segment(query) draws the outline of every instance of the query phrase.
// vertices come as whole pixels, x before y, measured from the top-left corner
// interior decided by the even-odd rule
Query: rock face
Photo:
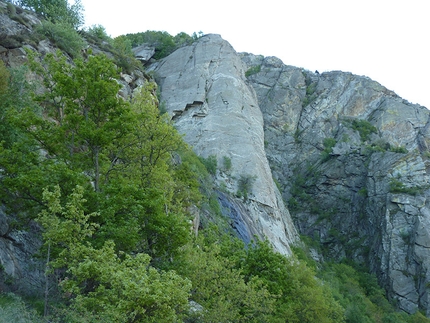
[[[283,64],[280,60],[272,57],[265,58],[248,54],[241,54],[243,61],[249,69],[258,66],[258,72],[248,78],[256,92],[260,108],[263,112],[267,155],[275,177],[281,185],[284,196],[299,232],[318,240],[323,254],[337,259],[350,258],[367,265],[378,277],[390,297],[397,300],[400,308],[410,313],[415,312],[419,308],[426,310],[429,316],[430,243],[429,208],[429,111],[422,106],[410,104],[379,84],[367,78],[341,72],[316,74]]]
[[[369,267],[376,275],[390,298],[397,300],[400,308],[410,313],[422,308],[430,316],[429,297],[430,262],[429,157],[429,111],[421,106],[411,104],[376,82],[368,78],[337,71],[320,74],[285,65],[278,58],[236,53],[229,44],[216,35],[207,35],[192,45],[178,50],[163,60],[151,66],[161,88],[161,98],[177,127],[198,154],[204,157],[216,155],[219,166],[224,155],[232,160],[231,173],[217,172],[218,184],[233,193],[238,189],[237,179],[242,175],[256,175],[256,181],[249,200],[244,202],[221,193],[219,198],[222,208],[230,212],[235,227],[244,240],[256,233],[260,236],[266,236],[279,251],[288,253],[287,245],[298,237],[290,218],[291,213],[297,231],[318,241],[320,246],[316,252],[321,256],[337,259],[350,258]],[[271,176],[279,183],[289,211],[285,207]]]
[[[218,35],[206,35],[193,44],[179,49],[161,61],[150,63],[148,70],[153,71],[161,90],[161,101],[188,143],[203,157],[216,156],[219,167],[215,177],[220,189],[217,193],[222,212],[231,218],[231,224],[245,242],[256,236],[268,238],[274,247],[283,254],[290,254],[290,244],[298,240],[298,233],[309,236],[320,244],[312,251],[317,258],[351,259],[368,266],[376,275],[390,298],[397,300],[399,307],[410,313],[422,308],[430,317],[430,176],[430,134],[429,111],[421,106],[411,104],[376,82],[367,78],[337,71],[320,74],[285,65],[277,58],[238,53]],[[32,256],[40,247],[36,225],[28,232],[10,230],[8,217],[0,206],[0,275],[9,285],[0,285],[0,290],[19,290],[28,294],[41,290],[44,280],[42,263]],[[8,67],[20,67],[26,60],[25,47],[36,50],[43,54],[55,52],[56,48],[49,40],[31,40],[31,30],[41,21],[18,8],[15,14],[4,14],[8,9],[6,3],[0,1],[0,57]],[[146,81],[142,73],[121,74],[122,96],[131,97],[134,89]],[[135,52],[144,62],[153,55],[152,48],[142,47]],[[231,160],[231,168],[227,169],[222,166],[225,159]],[[252,184],[244,193],[243,180]],[[101,50],[93,48],[95,54]]]
[[[9,223],[9,218],[5,213],[3,207],[0,207],[0,292],[9,291],[15,291],[25,295],[31,296],[35,295],[40,296],[40,291],[45,282],[44,275],[44,268],[43,263],[33,257],[39,250],[41,246],[41,242],[38,228],[33,224],[31,230],[25,231],[10,230]]]
[[[272,178],[272,174],[265,154],[264,139],[263,118],[254,89],[247,84],[243,62],[232,47],[218,35],[206,35],[191,46],[183,47],[151,67],[161,88],[161,100],[174,121],[179,132],[185,134],[185,139],[194,149],[196,153],[206,158],[213,155],[217,157],[218,165],[222,164],[223,158],[230,158],[232,166],[228,174],[218,173],[217,181],[232,193],[239,189],[238,178],[254,178],[255,182],[246,202],[239,207],[247,214],[241,218],[244,218],[250,232],[258,233],[260,237],[267,236],[279,252],[290,254],[289,244],[297,240],[297,234],[289,214],[283,203],[278,190]]]

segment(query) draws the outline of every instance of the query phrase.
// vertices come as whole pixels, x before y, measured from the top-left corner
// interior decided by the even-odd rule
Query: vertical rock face
[[[420,308],[430,314],[429,301],[430,260],[429,157],[429,111],[421,106],[411,104],[376,82],[366,78],[338,71],[320,74],[285,65],[278,58],[236,53],[229,44],[216,35],[207,35],[191,46],[182,48],[163,60],[151,66],[161,87],[161,98],[177,127],[198,154],[204,157],[216,155],[220,166],[224,156],[232,160],[232,173],[218,172],[217,181],[233,193],[238,189],[237,179],[242,175],[255,175],[257,180],[247,203],[220,193],[220,200],[223,210],[229,210],[241,236],[245,240],[254,234],[267,237],[279,251],[289,253],[288,244],[296,239],[296,230],[320,242],[320,254],[336,259],[351,258],[368,266],[378,277],[390,298],[397,300],[400,308],[411,313]],[[271,175],[280,183],[282,193],[294,220],[293,224]]]
[[[239,177],[255,178],[253,189],[246,203],[235,201],[241,205],[237,209],[242,211],[242,217],[249,232],[268,237],[277,250],[285,254],[290,253],[289,244],[297,239],[297,234],[277,188],[273,180],[264,149],[264,139],[263,118],[254,89],[246,83],[244,66],[239,56],[229,44],[217,35],[207,35],[191,46],[183,47],[149,69],[153,69],[161,89],[161,100],[174,121],[179,132],[185,134],[185,140],[193,147],[197,154],[206,157],[215,155],[220,166],[224,157],[230,158],[232,166],[228,176],[219,173],[216,180],[232,192],[238,191],[238,181]]]
[[[283,194],[299,232],[310,236],[319,241],[324,254],[338,259],[351,258],[367,265],[375,272],[390,297],[397,300],[400,308],[411,313],[422,307],[429,314],[430,246],[429,205],[429,111],[422,106],[410,104],[379,84],[367,78],[341,72],[333,72],[320,74],[285,65],[278,59],[242,54],[243,61],[249,68],[258,66],[259,72],[248,78],[257,94],[259,104],[263,113],[267,145],[266,152],[274,175],[282,185]]]
[[[0,210],[0,281],[5,283],[0,283],[0,291],[16,291],[22,294],[31,296],[38,295],[44,283],[44,270],[43,263],[34,258],[34,255],[40,250],[41,242],[37,227],[33,223],[30,231],[18,231],[9,229],[9,218],[5,213],[1,205]]]

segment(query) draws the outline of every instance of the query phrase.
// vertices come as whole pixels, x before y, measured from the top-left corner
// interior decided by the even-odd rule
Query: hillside
[[[75,29],[5,2],[0,2],[0,47],[1,145],[0,154],[1,181],[0,238],[1,283],[0,309],[12,318],[30,299],[38,313],[28,312],[29,321],[46,320],[60,321],[171,322],[428,322],[421,313],[429,316],[429,193],[429,110],[410,103],[371,79],[339,71],[316,73],[284,64],[280,59],[238,52],[219,35],[170,35],[156,31],[110,39],[100,26],[78,33]]]

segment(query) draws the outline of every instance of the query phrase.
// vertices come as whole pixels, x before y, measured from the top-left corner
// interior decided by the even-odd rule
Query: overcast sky
[[[108,34],[114,37],[122,34],[141,32],[149,30],[165,31],[174,36],[180,32],[192,33],[201,31],[205,34],[212,33],[219,34],[233,46],[236,51],[278,57],[286,64],[321,72],[335,70],[340,70],[370,77],[410,102],[430,107],[430,0],[266,0],[262,1],[226,0],[211,1],[197,0],[169,0],[153,1],[131,0],[112,1],[100,0],[81,0],[84,6],[87,26],[99,24],[105,27]]]

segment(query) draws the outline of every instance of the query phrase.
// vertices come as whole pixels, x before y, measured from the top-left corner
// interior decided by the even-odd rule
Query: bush
[[[324,149],[321,154],[322,161],[327,161],[330,157],[333,150],[333,148],[336,144],[336,140],[333,138],[324,138],[323,144],[324,148]]]
[[[261,70],[261,65],[257,65],[255,66],[254,66],[248,69],[245,73],[245,77],[247,77],[247,78],[251,76],[260,72]]]
[[[202,157],[199,157],[200,160],[206,168],[208,172],[212,175],[214,175],[216,174],[217,166],[217,159],[215,155],[211,155],[206,158]]]
[[[84,24],[83,7],[80,0],[75,0],[73,5],[69,5],[67,0],[20,0],[19,3],[21,6],[29,8],[40,14],[51,22],[56,23],[67,24],[76,30],[76,29]]]
[[[377,133],[377,128],[370,123],[369,121],[365,120],[358,119],[354,119],[351,123],[351,128],[359,132],[362,141],[367,141],[372,133]]]
[[[31,323],[42,322],[41,318],[33,309],[28,309],[26,305],[21,298],[13,294],[9,294],[5,295],[1,294],[0,297],[0,323],[20,322],[21,323]]]
[[[238,182],[238,187],[237,196],[240,197],[247,199],[248,195],[252,190],[252,187],[256,179],[256,176],[252,176],[248,174],[244,175],[242,174],[239,179]]]
[[[111,37],[107,34],[106,29],[101,25],[94,25],[90,27],[89,27],[87,31],[88,36],[92,38],[98,43],[103,42],[103,41],[106,42],[110,43],[112,41]]]
[[[403,193],[413,195],[419,194],[418,193],[423,190],[422,189],[421,187],[408,187],[403,183],[399,180],[392,178],[389,183],[389,192],[394,193]]]
[[[402,153],[404,154],[408,153],[408,150],[403,146],[399,146],[395,147],[391,147],[390,150],[392,152],[398,153]]]
[[[10,78],[10,74],[3,62],[4,61],[0,60],[0,95],[1,95],[7,92],[9,79]]]
[[[67,53],[71,56],[75,58],[80,56],[80,52],[84,47],[85,43],[81,36],[67,23],[53,23],[49,21],[45,21],[40,25],[36,29],[36,31],[43,35],[47,37],[62,50]]]
[[[231,158],[227,157],[228,156],[223,156],[223,169],[224,171],[228,171],[231,170],[232,165]]]

